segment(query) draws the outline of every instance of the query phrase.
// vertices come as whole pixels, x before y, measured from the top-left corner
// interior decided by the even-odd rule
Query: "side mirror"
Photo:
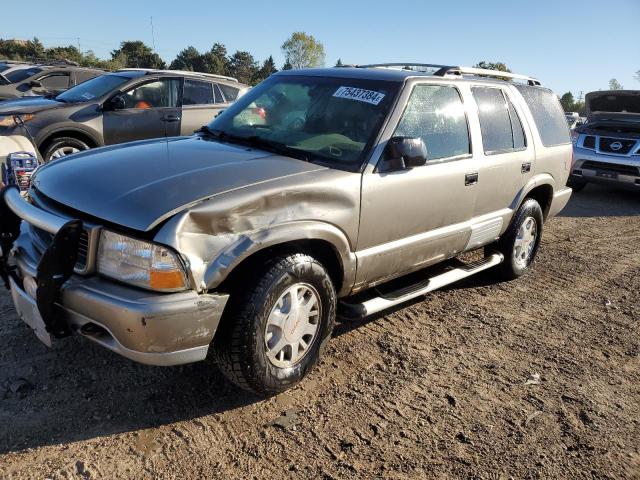
[[[29,82],[29,86],[32,88],[42,88],[42,86],[41,82],[36,80],[33,80]]]
[[[107,103],[109,111],[110,110],[122,110],[126,108],[126,103],[124,97],[120,95],[116,95],[108,100]]]
[[[385,162],[388,166],[385,170],[389,171],[404,170],[425,165],[427,158],[427,148],[422,138],[402,137],[392,137],[388,142],[385,151]]]

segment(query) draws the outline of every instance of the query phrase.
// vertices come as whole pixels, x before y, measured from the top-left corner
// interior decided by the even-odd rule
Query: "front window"
[[[120,86],[130,80],[130,77],[113,74],[108,74],[97,77],[77,85],[56,97],[57,100],[70,103],[87,102],[99,98]]]
[[[277,146],[284,154],[287,149],[289,155],[337,168],[355,171],[359,169],[381,126],[399,89],[400,83],[344,78],[333,78],[305,76],[276,76],[264,82],[242,97],[209,125],[208,129],[223,140],[246,141],[259,147]]]
[[[148,82],[137,86],[125,92],[122,96],[125,102],[125,109],[144,109],[177,107],[179,102],[180,79],[176,78],[165,78]]]

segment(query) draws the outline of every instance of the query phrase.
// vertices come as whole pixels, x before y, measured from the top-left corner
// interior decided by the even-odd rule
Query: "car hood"
[[[65,206],[104,221],[139,231],[149,231],[174,214],[204,200],[220,194],[285,177],[326,168],[299,160],[235,145],[224,144],[199,136],[136,142],[127,145],[101,148],[81,153],[52,162],[38,169],[32,181],[37,192]]]
[[[35,113],[47,109],[63,107],[68,105],[50,98],[40,97],[25,97],[23,98],[6,100],[0,103],[0,115]]]
[[[611,90],[609,91],[600,91],[588,93],[585,97],[585,104],[587,115],[589,121],[606,119],[610,120],[623,121],[627,120],[636,121],[640,119],[640,90]]]

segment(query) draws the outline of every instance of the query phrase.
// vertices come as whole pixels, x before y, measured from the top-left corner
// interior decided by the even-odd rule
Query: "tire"
[[[586,187],[587,183],[585,181],[572,178],[570,178],[567,183],[567,186],[571,188],[575,192],[579,192],[583,190]]]
[[[332,282],[324,266],[308,254],[297,253],[280,255],[271,260],[254,277],[250,282],[241,282],[243,290],[231,295],[224,318],[213,340],[213,356],[223,374],[233,383],[246,390],[265,396],[276,394],[290,388],[302,380],[317,363],[332,333],[336,311],[336,293]],[[317,311],[306,316],[302,307],[298,316],[290,316],[296,310],[293,306],[293,290],[302,302],[310,302],[301,306],[312,305],[311,298],[315,295]],[[295,342],[298,335],[313,329],[313,321],[316,327],[313,337],[306,335],[299,339],[308,346],[303,351],[302,343],[296,343],[297,354],[302,357],[295,360],[292,345],[285,345],[281,351],[278,346],[281,342]],[[282,318],[282,330],[274,323]]]
[[[48,162],[69,154],[89,149],[89,145],[83,141],[72,137],[57,137],[52,140],[45,149],[43,156],[44,161]]]
[[[539,204],[535,199],[527,198],[520,206],[507,230],[502,236],[490,249],[503,254],[505,260],[493,270],[502,280],[513,280],[526,273],[535,259],[541,240],[543,229],[543,213]],[[526,233],[532,226],[535,230],[533,240]],[[523,248],[522,237],[527,242]]]

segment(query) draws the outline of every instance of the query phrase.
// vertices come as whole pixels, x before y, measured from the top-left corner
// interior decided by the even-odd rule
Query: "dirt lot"
[[[207,363],[164,369],[136,365],[77,337],[58,342],[53,352],[42,346],[16,316],[6,292],[0,298],[0,476],[12,478],[376,478],[640,478],[640,194],[591,186],[574,197],[562,216],[548,223],[535,271],[519,281],[495,285],[488,275],[474,278],[382,317],[356,324],[339,324],[326,358],[306,382],[292,391],[263,401],[227,385],[213,366]]]

